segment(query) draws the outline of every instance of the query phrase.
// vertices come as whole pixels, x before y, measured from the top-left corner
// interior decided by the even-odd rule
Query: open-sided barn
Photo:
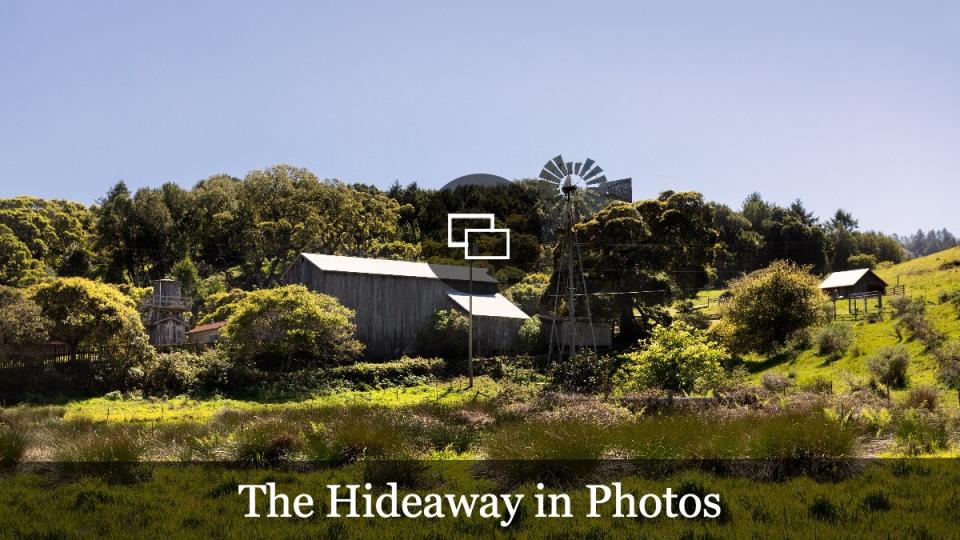
[[[860,269],[834,272],[828,275],[819,288],[833,298],[848,298],[852,295],[877,294],[882,295],[886,294],[887,283],[869,269]]]
[[[358,336],[366,345],[366,356],[373,359],[391,358],[414,352],[417,334],[439,309],[457,309],[466,313],[469,302],[469,274],[468,267],[390,260],[301,253],[280,279],[283,284],[302,284],[311,290],[333,296],[343,305],[355,311]],[[497,292],[497,281],[485,269],[475,268],[473,274],[474,343],[477,354],[485,354],[512,349],[518,329],[528,317],[523,311]]]

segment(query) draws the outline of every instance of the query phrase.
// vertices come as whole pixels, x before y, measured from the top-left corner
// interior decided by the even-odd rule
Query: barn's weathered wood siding
[[[324,271],[300,256],[281,278],[283,284],[301,283],[311,290],[333,296],[343,305],[355,311],[358,337],[366,345],[365,356],[370,359],[386,359],[414,353],[417,334],[439,309],[455,309],[455,304],[446,296],[451,286],[438,279]],[[475,346],[479,355],[513,348],[516,333],[524,320],[488,317],[474,317]],[[496,285],[491,283],[474,282],[473,289],[476,294],[491,294],[496,292]],[[468,285],[465,281],[462,286],[465,291]]]

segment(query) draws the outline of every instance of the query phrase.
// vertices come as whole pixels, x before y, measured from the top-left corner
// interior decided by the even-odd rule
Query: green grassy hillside
[[[818,355],[815,349],[806,350],[794,355],[784,354],[768,358],[755,358],[747,360],[747,366],[757,381],[765,371],[776,370],[791,375],[801,384],[816,377],[823,377],[834,381],[835,388],[843,388],[851,378],[867,379],[867,358],[878,349],[885,346],[901,344],[908,346],[912,356],[909,372],[911,385],[924,384],[936,384],[936,362],[931,353],[904,331],[905,339],[899,339],[895,330],[897,322],[888,306],[883,320],[877,322],[851,321],[855,337],[854,343],[843,357],[834,360]],[[948,339],[960,339],[960,320],[951,303],[940,304],[939,295],[960,290],[960,247],[958,247],[876,271],[890,285],[898,283],[905,285],[907,296],[924,298],[927,304],[927,316]],[[950,398],[943,401],[949,406],[956,406],[956,397],[950,393]],[[846,302],[838,302],[838,311],[846,312]]]

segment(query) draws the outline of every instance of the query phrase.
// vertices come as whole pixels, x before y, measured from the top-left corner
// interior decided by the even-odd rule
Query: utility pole
[[[469,388],[473,388],[474,384],[473,353],[473,261],[470,259],[469,266],[469,282],[468,321],[468,362]]]

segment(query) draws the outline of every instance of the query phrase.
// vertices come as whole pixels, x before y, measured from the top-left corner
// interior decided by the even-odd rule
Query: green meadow
[[[936,376],[937,364],[931,351],[905,331],[897,332],[898,321],[892,314],[889,307],[891,297],[887,297],[883,320],[871,321],[862,315],[856,320],[846,320],[852,325],[854,342],[839,359],[819,355],[813,347],[793,354],[781,354],[770,357],[750,357],[746,363],[754,381],[759,381],[762,374],[771,371],[783,373],[793,377],[801,384],[819,377],[834,381],[835,389],[839,391],[849,387],[851,381],[866,380],[869,376],[866,358],[884,346],[903,345],[910,351],[911,359],[908,371],[911,385],[938,384]],[[960,337],[960,314],[952,304],[940,300],[941,294],[950,294],[960,290],[960,248],[954,248],[877,270],[876,273],[890,285],[903,284],[908,296],[921,298],[925,301],[927,316],[938,330],[948,339]],[[957,404],[956,392],[941,387],[944,405],[955,408]],[[842,300],[837,303],[838,312],[845,315],[848,303]],[[901,397],[907,390],[894,390],[895,397]]]

